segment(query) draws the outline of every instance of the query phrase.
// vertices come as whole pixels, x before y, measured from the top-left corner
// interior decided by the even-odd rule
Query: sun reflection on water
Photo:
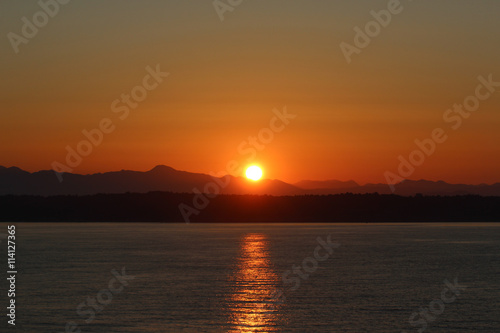
[[[256,233],[252,233],[244,236],[241,242],[240,250],[240,254],[235,272],[229,279],[229,283],[231,283],[233,292],[229,297],[229,307],[231,332],[274,332],[278,331],[276,326],[279,315],[279,307],[273,307],[272,301],[274,293],[279,283],[279,278],[273,268],[269,253],[268,242],[265,235]]]

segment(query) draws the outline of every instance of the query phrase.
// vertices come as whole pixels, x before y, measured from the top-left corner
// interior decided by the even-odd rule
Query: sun
[[[245,173],[247,178],[254,181],[258,181],[262,176],[263,172],[261,168],[255,165],[252,165],[247,168]]]

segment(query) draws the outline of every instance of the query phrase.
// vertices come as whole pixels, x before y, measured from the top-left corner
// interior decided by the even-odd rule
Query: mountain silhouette
[[[153,191],[163,191],[177,193],[194,193],[198,192],[224,194],[252,194],[282,196],[295,195],[324,195],[344,193],[364,194],[369,193],[392,194],[391,190],[387,184],[371,184],[359,185],[353,181],[346,181],[330,180],[322,181],[306,180],[293,184],[274,179],[266,179],[256,182],[240,177],[229,176],[215,177],[205,174],[182,171],[163,165],[159,165],[150,170],[145,172],[126,170],[85,175],[66,173],[62,174],[63,181],[61,183],[53,170],[44,170],[31,173],[16,167],[7,167],[0,166],[0,195],[40,195],[44,196],[59,195],[79,195],[133,193],[145,193]],[[430,195],[463,195],[500,196],[500,183],[475,185],[457,184],[450,184],[443,181],[407,180],[395,185],[395,194],[406,196],[413,196],[417,194]]]
[[[306,180],[301,181],[294,184],[294,185],[300,188],[305,189],[309,189],[313,190],[320,189],[337,189],[354,188],[359,186],[355,181],[349,180],[351,181],[328,180],[324,181]]]
[[[252,194],[291,195],[302,194],[303,190],[278,180],[265,180],[254,182],[241,177],[226,176],[220,177],[214,177],[209,175],[176,170],[168,166],[160,165],[148,171],[144,172],[125,170],[85,175],[66,173],[62,174],[62,183],[58,179],[54,171],[47,170],[30,173],[15,167],[6,168],[0,166],[0,195],[12,194],[17,195],[86,195],[102,193],[145,193],[153,191],[164,191],[178,193],[191,193],[196,191],[213,193],[215,188],[221,194]],[[212,187],[206,184],[216,184]]]

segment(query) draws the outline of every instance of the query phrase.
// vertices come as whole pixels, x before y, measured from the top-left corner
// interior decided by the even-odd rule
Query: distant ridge
[[[338,189],[351,188],[359,186],[356,182],[351,180],[349,181],[330,180],[322,181],[307,180],[303,180],[294,184],[296,186],[303,189]]]
[[[159,165],[146,172],[125,170],[85,175],[65,173],[60,183],[53,170],[44,170],[31,173],[16,167],[8,167],[0,166],[0,195],[40,195],[44,196],[59,195],[79,195],[131,193],[145,193],[153,191],[162,191],[178,193],[191,193],[195,190],[202,192],[215,192],[223,194],[252,194],[282,196],[289,195],[321,195],[345,193],[363,194],[368,193],[393,194],[387,184],[370,184],[360,185],[353,181],[328,180],[324,181],[305,180],[294,184],[289,184],[276,179],[272,180],[267,179],[256,182],[250,181],[242,177],[225,176],[217,178],[206,174],[181,171],[165,165]],[[500,196],[500,183],[475,185],[457,184],[450,184],[443,181],[413,180],[406,180],[396,185],[394,194],[406,196],[413,196],[417,194],[428,195],[463,195]]]
[[[194,189],[205,192],[205,186],[210,183],[215,183],[221,194],[253,194],[290,195],[303,194],[303,190],[278,180],[263,180],[259,182],[252,182],[241,177],[226,176],[217,178],[209,175],[176,170],[168,166],[160,165],[146,172],[125,170],[85,175],[64,173],[62,182],[60,182],[52,170],[46,170],[30,173],[15,167],[6,168],[0,166],[0,195],[41,195],[45,196],[56,195],[78,195],[132,193],[145,193],[153,191],[162,191],[182,193],[192,193]]]

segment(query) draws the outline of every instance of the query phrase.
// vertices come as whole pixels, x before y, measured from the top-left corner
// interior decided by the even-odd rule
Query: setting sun
[[[251,166],[246,169],[246,173],[245,173],[247,178],[252,180],[255,181],[259,180],[262,176],[263,173],[261,168],[257,166],[253,165],[255,166]]]

